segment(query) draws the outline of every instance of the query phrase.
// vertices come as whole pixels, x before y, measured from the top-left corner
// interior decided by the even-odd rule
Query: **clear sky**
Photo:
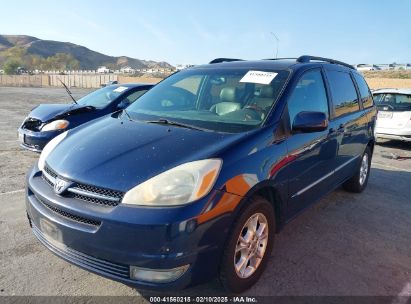
[[[306,54],[330,57],[352,63],[372,63],[411,62],[411,0],[327,0],[292,0],[282,1],[272,0],[236,1],[220,0],[193,0],[189,1],[169,0],[109,1],[73,0],[37,1],[15,0],[0,0],[0,34],[23,34],[30,35],[43,39],[73,42],[105,54],[115,56],[124,55],[141,59],[164,60],[173,64],[184,63],[197,64],[207,62],[216,57],[229,57],[249,59],[270,58],[275,57],[276,41],[271,32],[275,33],[279,40],[279,57],[293,57]]]

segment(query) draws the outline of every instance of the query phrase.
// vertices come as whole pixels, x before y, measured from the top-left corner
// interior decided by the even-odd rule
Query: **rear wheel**
[[[370,172],[371,164],[371,151],[369,147],[367,147],[362,157],[361,161],[357,170],[354,176],[343,184],[343,188],[348,191],[350,192],[359,193],[363,191],[366,187],[368,182]]]
[[[233,292],[243,292],[257,282],[263,271],[266,266],[273,245],[275,229],[275,219],[272,204],[263,198],[259,197],[252,198],[247,207],[242,211],[240,216],[234,224],[224,251],[219,274],[221,282],[226,289]]]

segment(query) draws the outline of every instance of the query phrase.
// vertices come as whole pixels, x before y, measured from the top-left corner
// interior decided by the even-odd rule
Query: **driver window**
[[[301,77],[296,86],[288,102],[288,109],[290,121],[290,125],[292,125],[295,117],[297,114],[303,111],[312,111],[321,112],[325,113],[328,118],[329,112],[328,105],[328,101],[324,84],[322,75],[320,70],[313,70],[307,72]]]

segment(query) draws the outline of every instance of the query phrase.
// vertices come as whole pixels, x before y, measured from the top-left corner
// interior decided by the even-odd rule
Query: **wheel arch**
[[[276,233],[280,231],[284,225],[285,219],[285,205],[283,196],[278,186],[273,185],[268,181],[264,181],[251,188],[243,198],[240,203],[237,209],[235,217],[237,217],[241,210],[251,202],[253,197],[261,197],[265,199],[272,204],[274,210],[276,225]]]
[[[369,146],[371,153],[371,158],[372,156],[374,151],[375,143],[375,139],[370,139],[367,145],[368,148]]]

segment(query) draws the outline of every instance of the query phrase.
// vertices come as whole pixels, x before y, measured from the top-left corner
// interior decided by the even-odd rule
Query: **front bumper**
[[[232,213],[227,213],[198,225],[195,214],[200,214],[202,209],[195,205],[169,208],[128,207],[121,204],[114,207],[102,206],[72,198],[58,196],[43,179],[35,166],[27,177],[27,193],[26,206],[33,232],[44,245],[55,254],[67,261],[99,275],[142,289],[180,289],[212,279],[217,273],[225,239],[232,222]],[[129,265],[151,269],[171,269],[185,265],[190,265],[187,271],[177,280],[167,283],[157,283],[137,281],[130,278]],[[222,197],[214,193],[213,197]],[[225,198],[231,195],[224,193]]]
[[[38,132],[32,131],[25,129],[19,128],[18,131],[18,135],[20,146],[25,149],[35,152],[41,152],[45,145],[52,139],[61,133],[63,131],[57,130],[59,131],[54,131]]]

